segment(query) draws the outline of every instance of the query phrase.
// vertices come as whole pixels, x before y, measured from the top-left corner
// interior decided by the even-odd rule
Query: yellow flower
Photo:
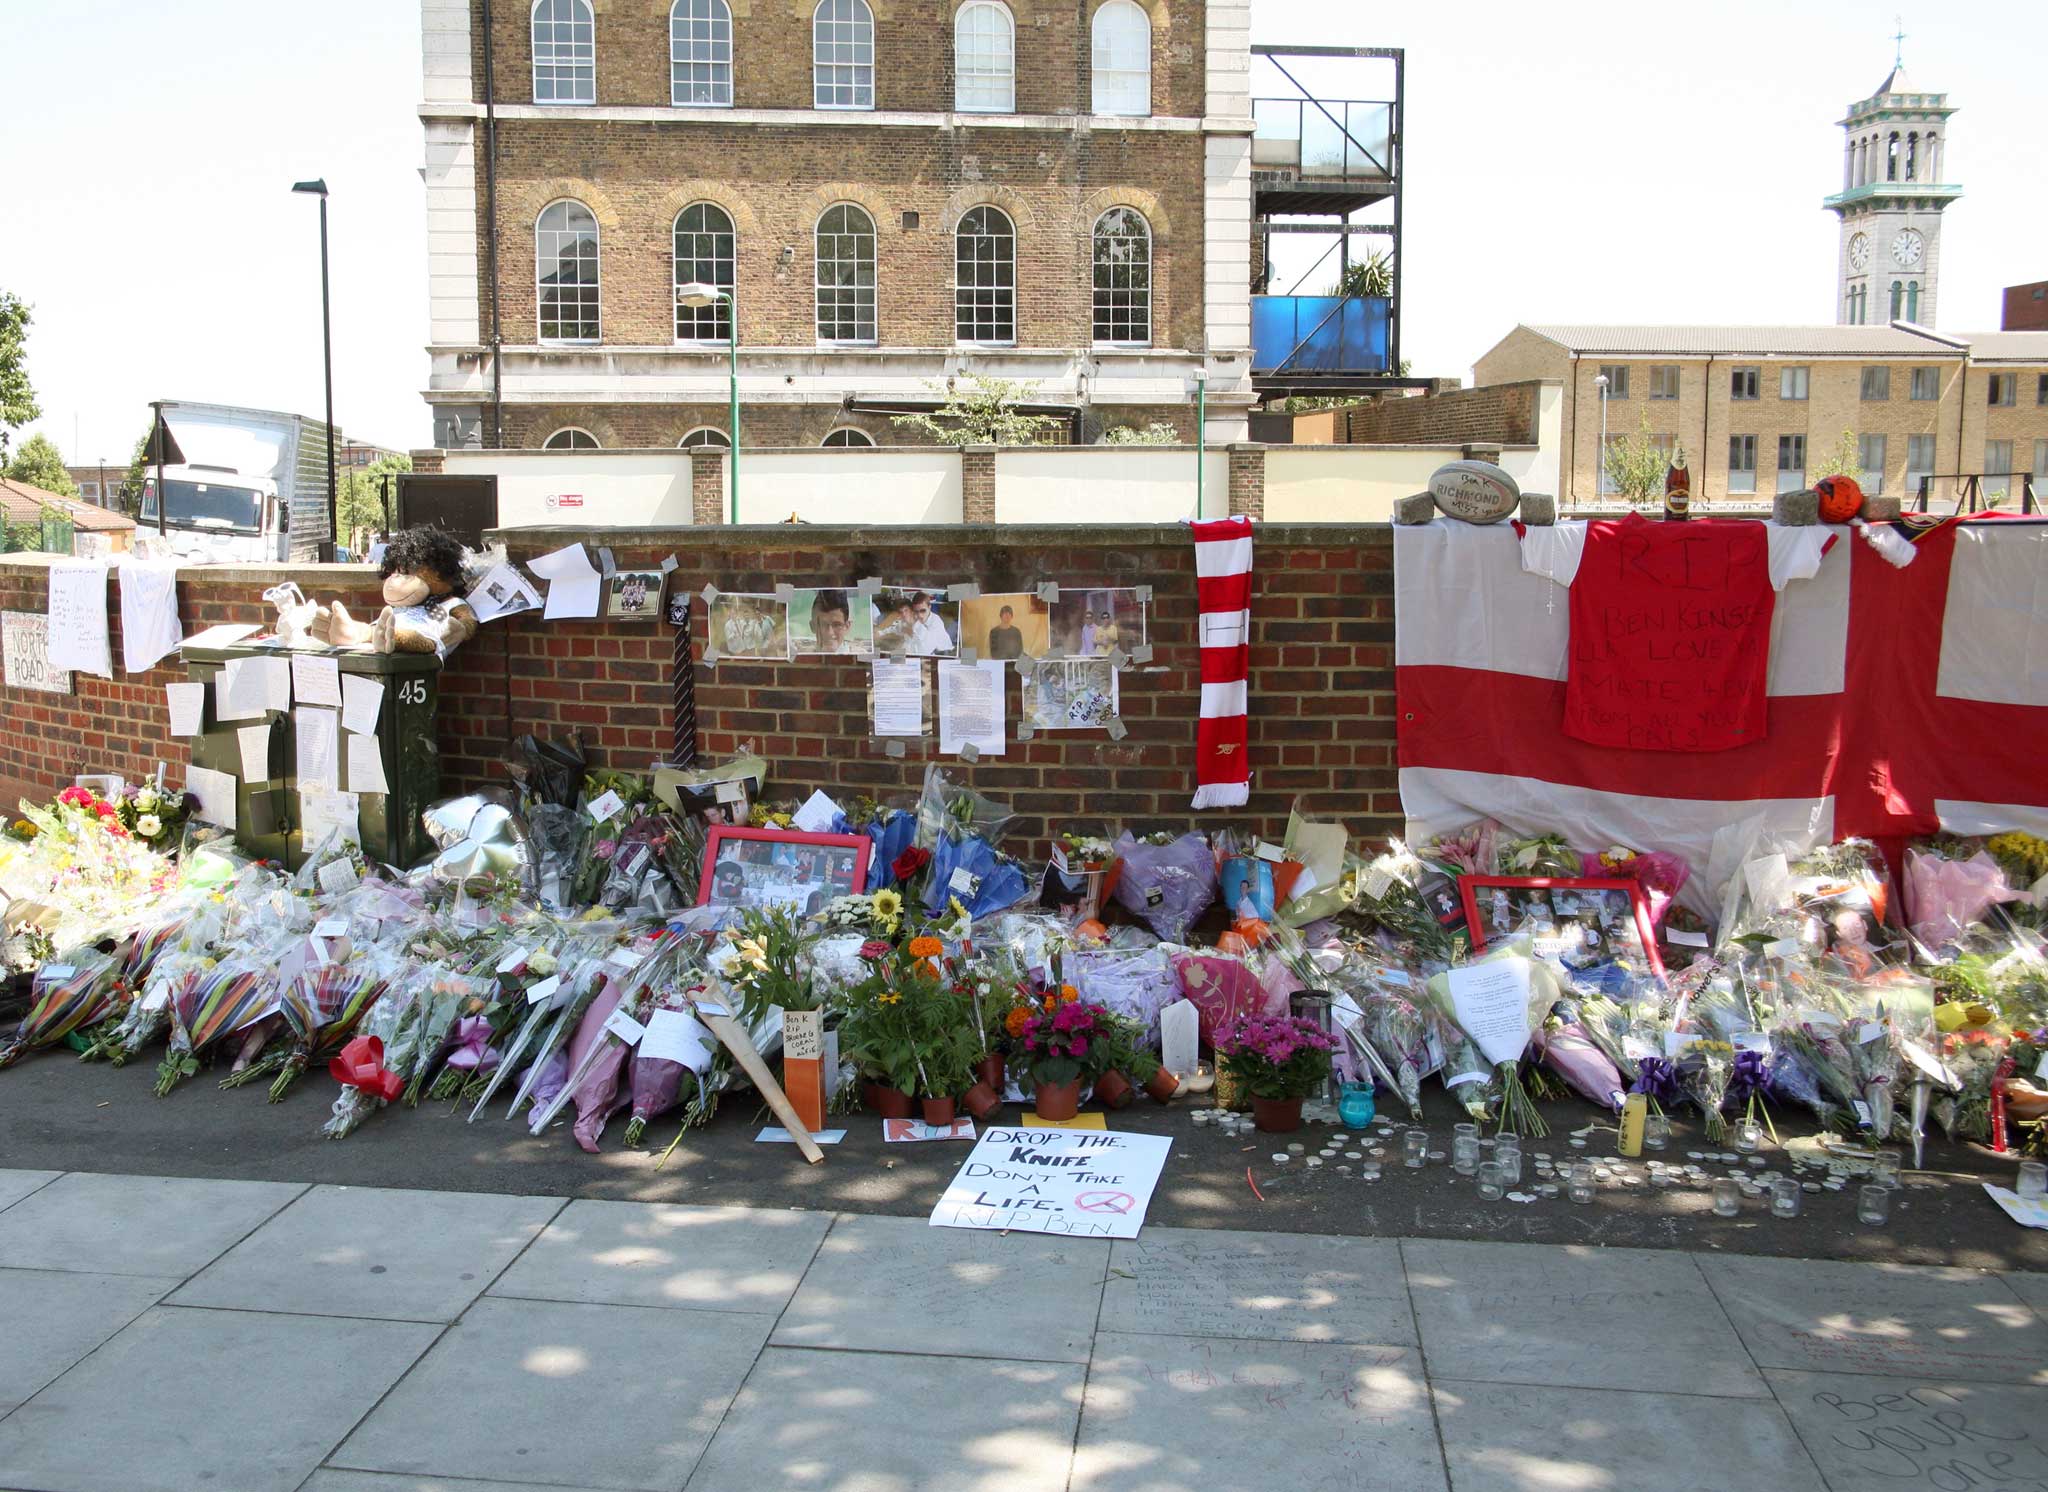
[[[968,921],[969,912],[957,896],[949,896],[948,903],[949,910],[955,920],[960,921]]]
[[[891,992],[884,992],[877,997],[879,1004],[888,1005],[900,1003],[902,997],[899,993]]]
[[[875,893],[873,899],[873,913],[877,922],[893,922],[900,918],[903,910],[903,902],[900,893],[892,889],[884,889]]]

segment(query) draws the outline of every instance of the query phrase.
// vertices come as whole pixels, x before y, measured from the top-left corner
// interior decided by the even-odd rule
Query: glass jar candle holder
[[[1857,1216],[1859,1221],[1867,1226],[1876,1227],[1883,1226],[1888,1222],[1891,1192],[1889,1187],[1876,1183],[1863,1185],[1858,1191]]]
[[[1746,1119],[1734,1127],[1732,1142],[1732,1147],[1735,1151],[1747,1154],[1754,1154],[1761,1148],[1763,1137],[1761,1125]]]
[[[1373,1087],[1370,1083],[1356,1082],[1345,1084],[1339,1099],[1338,1112],[1340,1120],[1348,1130],[1362,1131],[1370,1124],[1375,1114],[1375,1100]]]
[[[1494,1163],[1500,1167],[1504,1181],[1509,1185],[1517,1185],[1521,1182],[1523,1173],[1523,1157],[1518,1137],[1503,1134],[1497,1142],[1494,1153]]]
[[[1660,1151],[1668,1147],[1670,1139],[1670,1120],[1662,1113],[1650,1113],[1644,1118],[1643,1145],[1647,1149]]]
[[[1404,1133],[1402,1155],[1403,1165],[1408,1168],[1423,1168],[1427,1163],[1429,1138],[1425,1130],[1411,1129]]]
[[[1734,1217],[1739,1215],[1741,1210],[1741,1198],[1740,1185],[1733,1177],[1716,1178],[1712,1188],[1712,1210],[1717,1217]]]
[[[1597,1183],[1591,1162],[1583,1161],[1572,1164],[1567,1183],[1567,1194],[1570,1201],[1576,1204],[1590,1204],[1596,1199]]]
[[[2038,1200],[2048,1196],[2048,1167],[2037,1161],[2026,1161],[2021,1163],[2018,1169],[2015,1188],[2016,1193],[2020,1198]]]
[[[1871,1178],[1874,1183],[1896,1190],[1901,1186],[1902,1152],[1896,1148],[1883,1148],[1876,1152]]]
[[[1780,1218],[1792,1218],[1799,1216],[1802,1196],[1802,1184],[1792,1177],[1779,1177],[1772,1183],[1771,1198],[1771,1209],[1773,1216]]]
[[[1462,1175],[1471,1175],[1477,1170],[1480,1160],[1480,1141],[1475,1133],[1455,1133],[1452,1141],[1451,1162],[1453,1170]]]
[[[1477,1166],[1477,1193],[1482,1200],[1495,1201],[1500,1200],[1505,1196],[1506,1186],[1498,1161],[1489,1161]]]

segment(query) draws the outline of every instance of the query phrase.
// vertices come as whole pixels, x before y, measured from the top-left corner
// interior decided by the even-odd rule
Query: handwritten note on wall
[[[50,567],[48,583],[49,661],[52,668],[77,670],[111,678],[112,673],[106,583],[109,565],[105,560],[56,560]]]

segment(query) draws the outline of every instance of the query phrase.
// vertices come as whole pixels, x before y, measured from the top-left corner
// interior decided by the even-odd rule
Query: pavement
[[[572,1489],[720,1492],[1262,1492],[1291,1488],[1480,1492],[1767,1487],[1776,1492],[1866,1492],[1873,1484],[1937,1489],[2048,1484],[2048,1370],[2041,1351],[2048,1278],[2022,1273],[1587,1247],[1153,1226],[1118,1244],[934,1228],[917,1218],[523,1195],[15,1169],[0,1181],[0,1486],[25,1492],[568,1492]]]

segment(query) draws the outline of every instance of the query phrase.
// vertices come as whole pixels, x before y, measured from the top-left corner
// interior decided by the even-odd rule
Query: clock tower
[[[1947,176],[1950,115],[1945,94],[1923,92],[1908,80],[1898,61],[1870,97],[1850,105],[1841,125],[1845,134],[1843,189],[1823,202],[1840,217],[1836,309],[1839,324],[1883,324],[1896,318],[1930,326],[1936,322],[1941,214],[1962,192]]]

